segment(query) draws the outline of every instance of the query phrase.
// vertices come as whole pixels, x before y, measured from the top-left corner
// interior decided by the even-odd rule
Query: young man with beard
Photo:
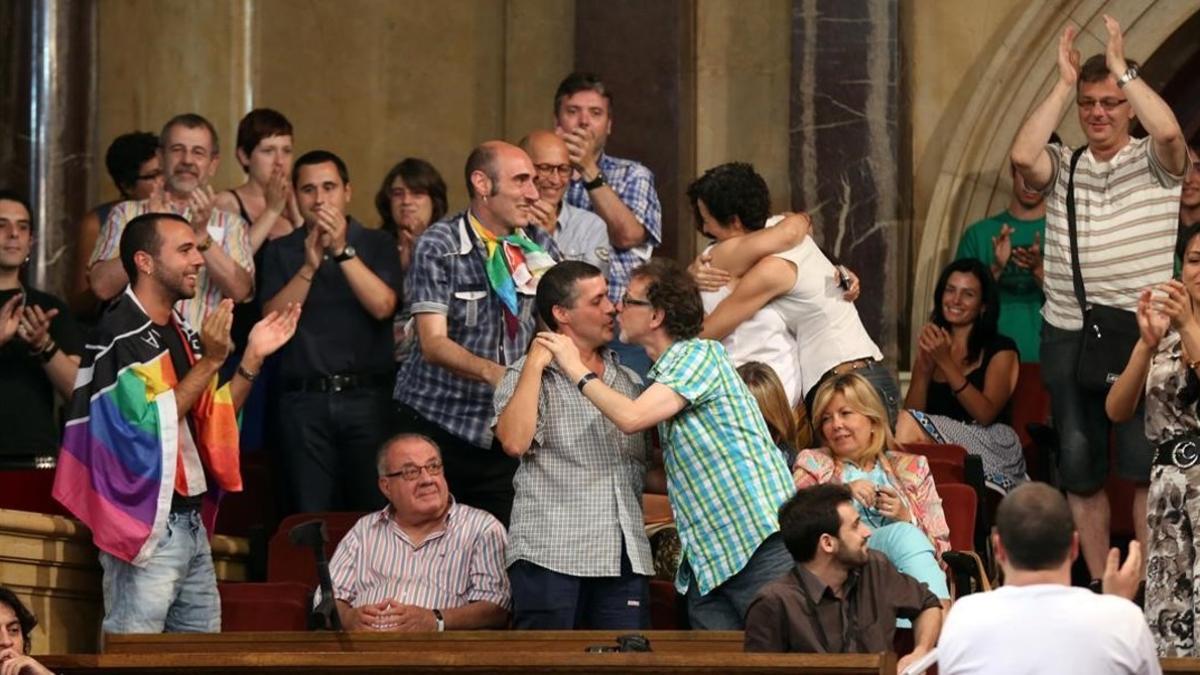
[[[868,550],[867,542],[871,534],[855,509],[851,492],[845,485],[823,484],[801,490],[780,508],[779,519],[783,538],[796,563],[791,572],[764,587],[751,604],[746,618],[745,649],[749,652],[866,653],[891,651],[897,617],[913,620],[914,650],[897,662],[897,673],[933,648],[942,625],[942,612],[939,600],[926,585],[898,571],[882,553]]]
[[[239,215],[215,208],[215,194],[209,182],[215,174],[219,163],[219,142],[215,128],[203,116],[188,113],[175,116],[165,124],[159,137],[159,155],[166,188],[145,200],[123,202],[113,207],[102,227],[89,262],[89,278],[93,291],[102,302],[116,298],[131,281],[119,257],[119,244],[125,225],[138,215],[154,212],[168,212],[183,216],[193,227],[197,249],[204,261],[198,280],[196,297],[183,300],[180,310],[191,325],[198,327],[225,297],[239,303],[248,300],[254,293],[254,264],[247,224]]]
[[[252,328],[243,358],[231,381],[218,383],[218,372],[231,350],[232,300],[223,300],[205,322],[199,337],[175,307],[178,301],[194,297],[205,261],[197,246],[194,228],[182,216],[154,212],[131,219],[121,236],[120,260],[132,284],[103,317],[87,347],[69,409],[52,495],[90,528],[102,565],[106,633],[219,632],[220,604],[208,538],[215,521],[217,505],[224,491],[241,491],[237,415],[264,360],[292,337],[300,312],[298,304],[268,315]]]

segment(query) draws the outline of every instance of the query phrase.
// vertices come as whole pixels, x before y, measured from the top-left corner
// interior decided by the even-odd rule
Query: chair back
[[[358,512],[320,512],[312,513],[294,514],[283,519],[268,545],[268,560],[267,577],[269,582],[283,582],[292,581],[305,584],[310,588],[315,588],[318,581],[316,573],[316,562],[311,550],[293,545],[289,539],[289,533],[294,526],[314,519],[324,521],[328,537],[325,547],[326,555],[331,558],[338,544],[355,523],[366,514]]]
[[[962,483],[948,482],[937,484],[937,491],[942,500],[942,504],[949,530],[951,549],[961,551],[975,551],[975,529],[978,500],[975,490],[970,486]]]

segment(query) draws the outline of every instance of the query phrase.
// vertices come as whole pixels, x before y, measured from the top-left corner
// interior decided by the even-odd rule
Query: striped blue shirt
[[[414,546],[405,533],[393,519],[391,506],[365,516],[356,523],[338,545],[330,564],[330,569],[335,597],[356,608],[392,599],[404,604],[431,609],[454,608],[485,600],[508,610],[511,594],[505,564],[506,533],[500,522],[487,512],[452,501],[443,529]]]
[[[653,173],[645,166],[635,161],[617,158],[602,153],[597,163],[607,183],[620,198],[646,230],[646,239],[641,245],[628,249],[613,248],[608,272],[609,296],[614,303],[621,298],[628,285],[633,270],[650,259],[653,249],[662,243],[662,220],[661,207],[654,183]],[[566,195],[566,202],[574,206],[592,211],[592,203],[581,178],[571,182]]]
[[[720,342],[692,339],[672,343],[647,373],[650,379],[675,391],[688,402],[681,412],[659,425],[670,499],[682,545],[681,558],[688,561],[694,580],[682,565],[675,586],[684,595],[693,580],[703,596],[739,572],[764,540],[779,529],[777,513],[780,505],[796,492],[781,452],[774,445],[755,399],[739,377]]]

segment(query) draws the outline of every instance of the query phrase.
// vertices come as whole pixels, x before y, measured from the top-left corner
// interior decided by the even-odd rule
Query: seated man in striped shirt
[[[344,628],[353,631],[434,631],[497,628],[507,625],[510,602],[509,582],[504,567],[506,536],[503,526],[487,512],[452,501],[445,479],[440,449],[429,438],[415,434],[398,434],[383,445],[378,456],[379,486],[390,505],[359,520],[338,545],[330,565],[336,604]]]
[[[1105,392],[1086,390],[1076,381],[1084,319],[1082,304],[1111,306],[1133,312],[1143,289],[1171,279],[1182,181],[1188,168],[1185,139],[1172,110],[1139,75],[1137,63],[1125,58],[1120,26],[1113,18],[1104,16],[1108,36],[1105,54],[1092,56],[1080,67],[1073,25],[1065,28],[1058,45],[1058,80],[1048,96],[1024,122],[1011,150],[1011,159],[1027,185],[1046,194],[1043,325],[1040,349],[1042,378],[1051,399],[1053,419],[1060,438],[1059,471],[1078,530],[1081,550],[1094,585],[1098,588],[1109,546],[1110,507],[1104,487],[1109,471],[1110,425],[1116,442],[1116,468],[1121,477],[1136,483],[1133,522],[1143,549],[1147,540],[1146,501],[1152,454],[1143,427],[1141,407],[1131,421],[1109,425],[1105,415]],[[1069,108],[1077,108],[1078,121],[1088,142],[1077,150],[1045,142]],[[1066,193],[1072,172],[1081,288],[1075,285],[1068,223]],[[1136,117],[1149,135],[1135,140],[1129,131]]]

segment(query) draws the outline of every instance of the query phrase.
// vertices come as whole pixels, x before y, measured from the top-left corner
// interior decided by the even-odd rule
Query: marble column
[[[792,6],[792,33],[790,165],[792,208],[809,212],[813,219],[816,239],[826,253],[854,270],[862,279],[863,293],[856,305],[868,331],[894,366],[898,352],[897,323],[907,302],[906,238],[909,186],[908,127],[899,39],[900,25],[897,3],[886,0],[794,0]]]

